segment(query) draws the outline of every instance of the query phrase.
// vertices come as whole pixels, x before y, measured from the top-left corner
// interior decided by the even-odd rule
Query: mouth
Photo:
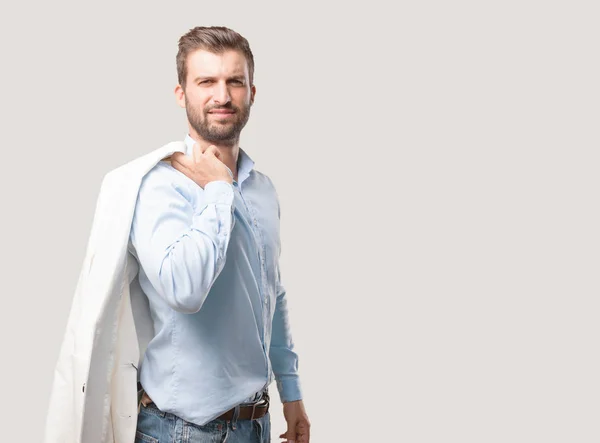
[[[214,109],[210,111],[209,110],[209,114],[224,118],[229,117],[235,114],[235,111],[226,109],[221,109],[223,110],[218,109]]]

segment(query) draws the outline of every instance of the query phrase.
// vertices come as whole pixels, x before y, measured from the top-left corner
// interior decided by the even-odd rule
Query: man
[[[142,395],[136,435],[138,441],[195,441],[270,442],[270,415],[268,411],[268,386],[275,377],[288,430],[279,437],[288,442],[308,442],[310,424],[303,405],[297,370],[298,363],[289,328],[285,290],[281,284],[279,268],[279,202],[271,179],[256,170],[250,156],[239,147],[240,132],[247,123],[256,92],[253,82],[254,61],[247,39],[225,27],[196,27],[180,38],[177,58],[178,84],[174,91],[178,104],[186,109],[188,124],[187,153],[174,152],[170,164],[161,161],[144,178],[140,187],[130,233],[130,252],[140,261],[139,282],[148,299],[154,325],[154,337],[148,345],[139,372]]]

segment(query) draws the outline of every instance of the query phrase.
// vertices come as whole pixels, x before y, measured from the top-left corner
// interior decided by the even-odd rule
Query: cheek
[[[206,105],[208,101],[207,94],[196,91],[191,91],[186,94],[186,100],[189,105],[196,109],[203,109]]]
[[[239,106],[243,106],[246,107],[250,106],[251,102],[251,95],[245,92],[241,91],[240,92],[232,96],[233,101]]]

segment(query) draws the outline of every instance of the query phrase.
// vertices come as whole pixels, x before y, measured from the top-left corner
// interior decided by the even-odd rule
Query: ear
[[[174,91],[175,97],[177,102],[180,107],[185,108],[185,102],[186,104],[185,97],[185,93],[183,87],[179,84],[175,87]]]
[[[255,85],[252,85],[251,90],[251,95],[250,99],[252,105],[253,104],[255,99],[256,89]]]

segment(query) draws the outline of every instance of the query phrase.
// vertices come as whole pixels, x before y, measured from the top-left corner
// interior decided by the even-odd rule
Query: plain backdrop
[[[2,195],[2,306],[0,317],[1,363],[0,417],[2,441],[39,442],[42,437],[54,367],[83,257],[102,176],[108,171],[173,140],[182,140],[186,133],[185,112],[174,103],[176,40],[195,25],[226,25],[248,38],[255,56],[256,101],[240,144],[276,185],[282,204],[282,278],[289,296],[290,315],[313,442],[600,442],[599,270],[600,260],[599,159],[600,77],[598,7],[597,1],[459,1],[451,2],[171,2],[23,2],[4,5],[0,11]],[[273,441],[286,429],[275,385],[271,384]]]

